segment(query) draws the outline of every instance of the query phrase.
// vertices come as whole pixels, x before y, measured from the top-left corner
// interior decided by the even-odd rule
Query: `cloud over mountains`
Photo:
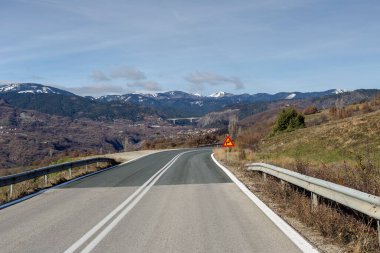
[[[188,75],[184,77],[186,81],[196,86],[196,88],[203,90],[207,85],[215,86],[226,85],[224,84],[229,84],[233,86],[235,90],[243,89],[244,85],[242,81],[237,77],[229,77],[214,73],[210,72],[196,72]]]
[[[155,81],[147,80],[146,74],[142,71],[135,67],[125,65],[120,67],[112,69],[109,73],[105,73],[104,71],[100,70],[94,70],[89,76],[91,80],[95,81],[95,84],[75,88],[70,90],[75,91],[80,94],[89,94],[96,95],[105,93],[105,92],[121,94],[122,93],[129,92],[131,88],[135,89],[137,88],[143,91],[162,91],[162,87],[159,83]]]

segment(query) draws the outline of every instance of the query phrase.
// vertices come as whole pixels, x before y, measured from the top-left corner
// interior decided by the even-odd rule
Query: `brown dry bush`
[[[332,118],[338,119],[342,119],[353,116],[354,108],[350,107],[343,107],[339,108],[335,107],[331,107],[330,109],[329,107],[329,113]]]
[[[376,159],[376,152],[364,154],[357,154],[356,159],[356,164],[330,164],[328,165],[324,164],[317,166],[313,165],[306,161],[298,158],[294,163],[290,163],[286,165],[278,164],[279,165],[303,174],[339,184],[348,187],[364,192],[378,196],[380,196],[380,167]]]
[[[324,237],[329,238],[340,245],[346,248],[348,252],[352,252],[360,246],[360,252],[378,252],[377,233],[371,222],[358,216],[356,217],[346,213],[337,206],[328,201],[320,203],[317,208],[312,208],[311,201],[306,192],[300,191],[289,185],[284,188],[277,180],[269,177],[266,183],[261,185],[262,191],[270,197],[281,209],[281,214],[291,217],[299,219],[302,223],[319,231]]]
[[[240,135],[238,139],[239,145],[243,148],[250,148],[253,150],[257,150],[259,144],[262,139],[263,138],[261,134],[257,132],[245,132],[241,137]]]
[[[325,123],[329,122],[329,121],[328,117],[325,114],[321,115],[321,116],[314,119],[310,120],[306,122],[307,127],[315,126],[324,124]]]
[[[225,161],[224,150],[218,149],[215,152],[217,158],[227,164],[234,174],[256,194],[274,209],[281,216],[286,220],[290,218],[295,219],[310,228],[314,229],[327,239],[329,243],[338,245],[344,249],[344,252],[366,252],[371,253],[378,252],[379,246],[378,247],[377,233],[372,220],[367,217],[355,214],[355,212],[347,212],[348,209],[343,208],[328,201],[321,201],[317,208],[312,207],[309,193],[289,184],[282,185],[277,179],[267,175],[267,180],[263,180],[261,173],[248,171],[243,167],[246,162],[237,159],[237,155],[230,154],[228,163]],[[317,170],[311,167],[309,163],[303,160],[299,159],[294,164],[292,168],[296,171],[321,178],[332,176],[336,179],[342,179],[341,172],[338,168],[332,168],[331,173],[324,173],[330,170]],[[363,171],[369,171],[367,163],[363,162],[367,167]],[[365,176],[364,172],[359,177]],[[350,172],[349,175],[355,174]]]
[[[305,115],[309,115],[316,114],[318,111],[317,107],[313,105],[310,106],[305,109],[304,108],[303,114]]]
[[[363,103],[360,107],[360,111],[361,109],[362,113],[367,113],[372,112],[372,108],[370,104],[367,102]]]

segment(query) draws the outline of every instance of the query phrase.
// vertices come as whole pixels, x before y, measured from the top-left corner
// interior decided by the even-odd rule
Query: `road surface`
[[[157,153],[93,176],[88,177],[59,188],[52,189],[44,193],[0,211],[0,252],[37,252],[105,252],[109,253],[118,252],[240,252],[289,252],[294,253],[301,252],[289,238],[254,204],[249,199],[211,159],[211,150],[203,150],[188,151],[180,150]]]

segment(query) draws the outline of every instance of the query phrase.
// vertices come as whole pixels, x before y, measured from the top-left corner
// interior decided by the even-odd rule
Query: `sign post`
[[[227,148],[228,148],[226,152],[226,160],[228,163],[228,153],[230,148],[235,146],[234,142],[232,140],[229,135],[227,135],[223,143],[222,147]]]

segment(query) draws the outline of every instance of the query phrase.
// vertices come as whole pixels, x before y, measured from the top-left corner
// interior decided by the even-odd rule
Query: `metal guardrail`
[[[14,184],[40,177],[45,176],[45,185],[47,185],[47,175],[65,170],[69,170],[70,178],[71,176],[71,169],[78,167],[86,166],[86,171],[88,165],[95,163],[105,162],[109,163],[113,165],[116,164],[116,160],[109,158],[101,157],[99,158],[93,158],[76,161],[58,164],[40,168],[16,174],[0,177],[0,187],[6,186],[10,186],[10,197],[12,197],[13,186]]]
[[[292,171],[275,166],[263,163],[246,164],[248,170],[259,171],[263,173],[264,178],[266,178],[266,173],[282,180],[281,182],[287,182],[311,192],[312,194],[312,202],[313,206],[318,206],[318,196],[334,201],[340,204],[367,215],[377,220],[377,223],[379,235],[379,245],[380,243],[380,197],[362,192],[354,189],[316,178],[308,176]]]
[[[212,144],[204,144],[196,146],[199,148],[208,147],[219,147],[223,145],[223,143],[214,143]]]

